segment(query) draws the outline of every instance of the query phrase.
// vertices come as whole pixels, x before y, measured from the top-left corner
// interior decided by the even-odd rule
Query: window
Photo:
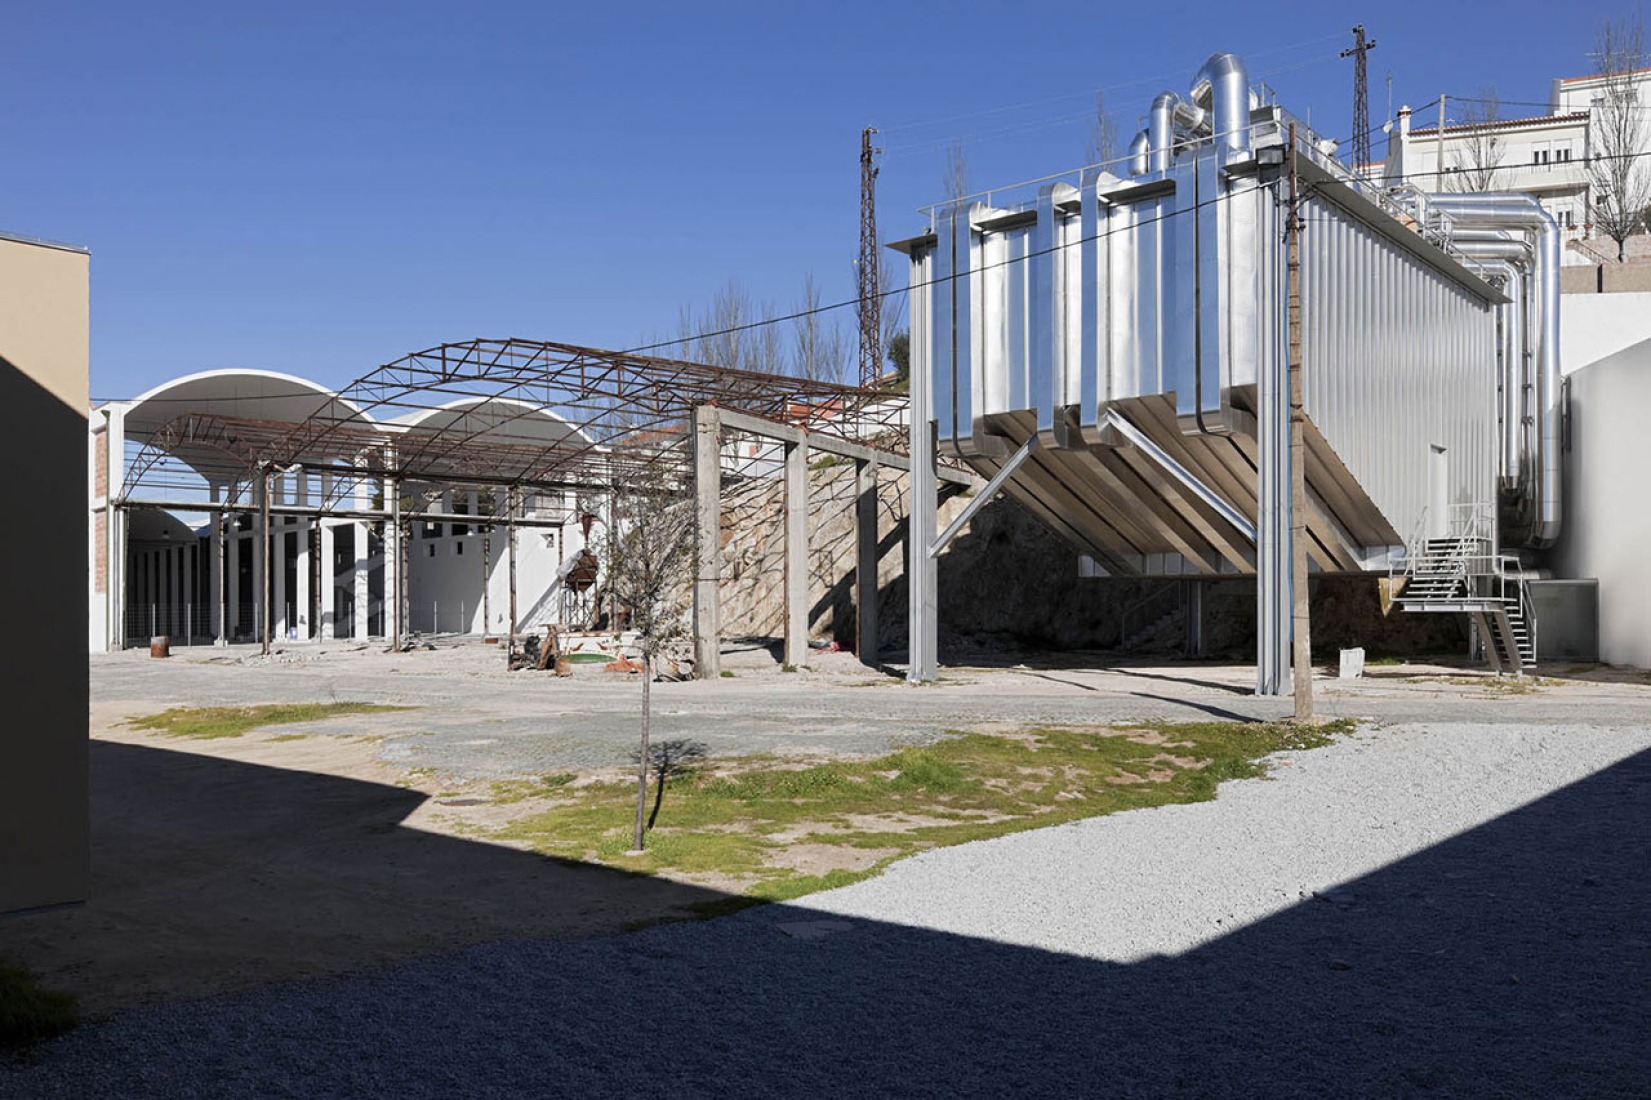
[[[427,556],[434,557],[436,553],[436,547],[434,543],[427,543]]]
[[[463,555],[465,546],[464,542],[461,541],[454,544],[456,555]]]
[[[1562,163],[1571,161],[1571,149],[1567,146],[1556,149],[1555,154],[1555,160]]]

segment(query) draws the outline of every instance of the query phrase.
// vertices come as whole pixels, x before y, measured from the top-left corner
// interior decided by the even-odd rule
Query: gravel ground
[[[472,643],[399,655],[345,645],[302,646],[264,660],[251,648],[180,650],[172,661],[152,661],[141,651],[91,657],[94,725],[172,705],[341,700],[405,704],[417,711],[351,719],[350,733],[382,737],[381,757],[387,764],[480,781],[625,764],[636,738],[639,691],[635,681],[581,665],[572,681],[504,670],[498,648]],[[876,754],[937,739],[952,729],[978,729],[997,723],[1099,724],[1130,720],[1274,719],[1290,714],[1291,700],[1253,696],[1253,666],[1196,663],[1099,667],[1098,654],[1029,657],[1036,667],[946,668],[941,684],[917,689],[863,667],[849,654],[815,653],[813,668],[785,675],[766,649],[753,647],[724,654],[735,678],[654,686],[654,736],[703,740],[715,755],[762,753]],[[1410,669],[1376,669],[1363,681],[1319,681],[1320,711],[1326,715],[1399,721],[1486,721],[1492,708],[1530,722],[1636,725],[1651,713],[1651,686],[1644,681],[1615,683],[1545,682],[1546,686],[1508,701],[1496,693],[1507,687],[1478,671],[1422,666]],[[290,727],[290,732],[326,735],[327,725]]]
[[[710,922],[579,941],[500,943],[364,975],[135,1012],[71,1035],[0,1073],[0,1094],[24,1096],[466,1095],[805,1096],[1406,1094],[1644,1096],[1651,1088],[1651,947],[1647,831],[1651,800],[1651,735],[1642,721],[1629,726],[1451,724],[1384,727],[1279,760],[1272,778],[1227,784],[1215,802],[1130,813],[928,854],[856,887]]]

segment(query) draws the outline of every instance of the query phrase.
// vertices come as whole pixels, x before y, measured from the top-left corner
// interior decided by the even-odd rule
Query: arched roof
[[[124,419],[126,438],[186,463],[210,482],[231,480],[242,472],[251,454],[288,435],[299,425],[316,416],[355,425],[353,432],[337,435],[325,449],[308,457],[325,460],[347,458],[361,447],[363,431],[376,436],[380,427],[356,404],[320,384],[293,375],[272,371],[237,368],[199,372],[161,384],[128,403]]]
[[[293,375],[265,370],[231,368],[194,373],[162,384],[131,401],[125,416],[127,437],[142,440],[181,414],[195,413],[229,419],[299,423],[318,414],[338,419],[353,419],[371,423],[372,416],[325,386]]]

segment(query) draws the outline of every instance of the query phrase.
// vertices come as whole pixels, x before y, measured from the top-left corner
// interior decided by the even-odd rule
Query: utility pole
[[[1304,435],[1305,423],[1302,350],[1300,237],[1303,223],[1299,209],[1300,195],[1297,169],[1295,125],[1291,124],[1289,134],[1289,204],[1287,210],[1287,261],[1288,367],[1290,422],[1291,544],[1292,634],[1294,717],[1299,722],[1314,721],[1308,579],[1306,515],[1307,511]]]
[[[1372,160],[1368,111],[1368,91],[1366,54],[1378,44],[1374,39],[1366,40],[1364,26],[1360,24],[1351,29],[1355,39],[1355,45],[1342,51],[1340,55],[1343,59],[1350,56],[1355,59],[1354,90],[1353,148],[1356,173],[1366,171]]]
[[[882,372],[882,362],[878,239],[875,211],[875,182],[878,172],[873,158],[880,150],[872,146],[872,135],[878,132],[874,127],[863,129],[860,154],[861,176],[861,204],[858,273],[859,317],[859,384],[863,389],[873,385]]]
[[[1446,121],[1446,96],[1441,94],[1439,102],[1439,116],[1436,134],[1436,191],[1441,192],[1445,190],[1443,179],[1445,169],[1444,164],[1444,133]]]

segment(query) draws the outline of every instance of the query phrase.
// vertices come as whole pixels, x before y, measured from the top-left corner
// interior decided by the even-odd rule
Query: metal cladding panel
[[[1489,304],[1330,202],[1310,199],[1305,205],[1302,250],[1304,388],[1307,414],[1392,527],[1406,538],[1418,532],[1431,500],[1447,500],[1452,506],[1494,502],[1497,449],[1495,328]],[[1447,484],[1435,487],[1429,480],[1442,475]]]

